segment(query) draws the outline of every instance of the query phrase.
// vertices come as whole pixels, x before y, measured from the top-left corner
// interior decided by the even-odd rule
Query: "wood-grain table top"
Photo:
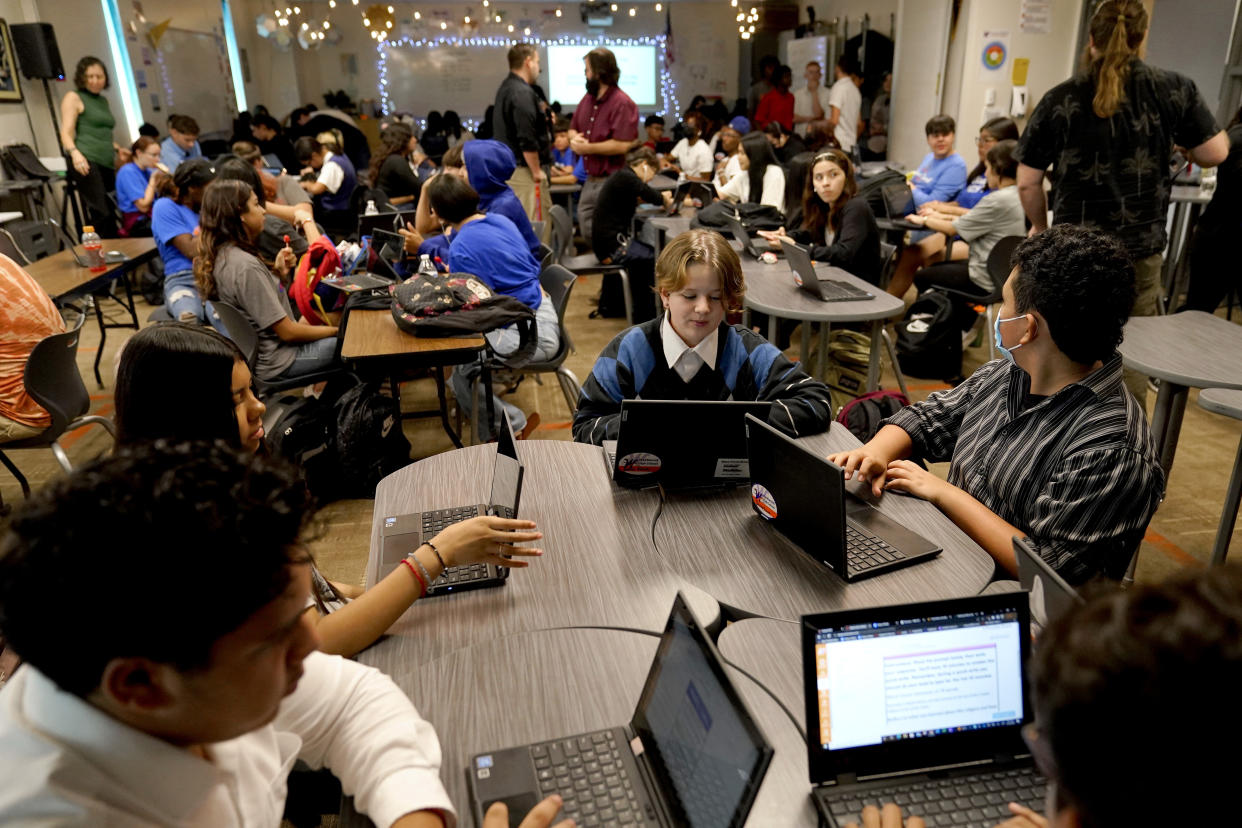
[[[461,351],[463,362],[470,360],[476,352],[485,347],[485,339],[481,336],[435,338],[415,336],[398,328],[390,310],[378,309],[374,310],[350,310],[341,356],[345,359],[389,358],[411,355],[436,355],[447,356],[447,352]]]
[[[1173,315],[1133,317],[1125,325],[1125,337],[1119,348],[1126,366],[1177,385],[1204,388],[1211,387],[1242,388],[1242,326],[1201,311],[1184,311]]]
[[[818,262],[814,262],[815,272],[819,275],[846,282],[873,294],[874,298],[856,301],[824,302],[810,295],[796,284],[790,263],[782,257],[772,264],[767,264],[742,254],[742,267],[746,285],[745,307],[782,318],[831,323],[885,319],[900,313],[905,306],[902,300],[842,269]]]
[[[149,238],[104,239],[103,246],[104,252],[119,251],[129,257],[125,262],[109,263],[104,271],[94,272],[78,264],[70,250],[66,249],[25,266],[26,270],[53,299],[60,300],[100,285],[154,258],[157,252],[154,240]],[[78,255],[86,256],[80,250]]]
[[[1206,410],[1219,414],[1237,419],[1242,419],[1242,390],[1235,390],[1216,388],[1202,390],[1198,397],[1199,405]]]

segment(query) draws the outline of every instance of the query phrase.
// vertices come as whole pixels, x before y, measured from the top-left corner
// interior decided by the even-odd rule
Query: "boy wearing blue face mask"
[[[985,364],[956,389],[935,393],[889,418],[874,438],[858,449],[829,456],[851,477],[869,481],[876,496],[887,490],[916,495],[934,503],[1011,574],[1017,575],[1011,537],[1027,536],[1050,565],[1074,585],[1099,575],[1119,579],[1133,555],[1162,496],[1165,482],[1143,410],[1124,387],[1118,346],[1136,294],[1134,268],[1120,245],[1097,231],[1060,224],[1018,246],[993,333],[1003,358]],[[913,455],[930,462],[951,461],[947,482],[906,459]]]

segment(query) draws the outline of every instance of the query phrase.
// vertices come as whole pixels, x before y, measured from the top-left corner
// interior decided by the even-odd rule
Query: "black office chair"
[[[30,497],[30,487],[26,478],[6,454],[5,450],[33,448],[50,448],[61,467],[68,473],[73,469],[59,440],[65,433],[92,424],[102,425],[115,440],[114,424],[104,416],[88,415],[90,400],[76,362],[81,329],[86,317],[85,312],[80,312],[72,330],[45,338],[37,344],[27,358],[23,382],[28,394],[52,416],[51,425],[38,435],[0,444],[0,461],[16,478],[26,499]]]
[[[896,267],[897,259],[897,246],[881,240],[880,245],[881,273],[879,287],[886,288]],[[880,328],[882,339],[898,385],[902,393],[909,397],[905,379],[896,356],[894,343],[888,331],[887,325],[881,324]]]
[[[258,332],[240,310],[230,304],[217,300],[212,300],[211,305],[224,324],[229,336],[245,356],[252,373],[254,383],[259,397],[264,398],[274,395],[280,392],[310,385],[329,380],[341,374],[343,369],[339,367],[294,378],[264,380],[259,377],[255,369],[259,338]]]
[[[572,221],[568,213],[562,205],[553,205],[550,210],[551,219],[553,223],[553,249],[558,251],[556,262],[575,274],[597,273],[603,275],[617,273],[622,282],[627,324],[633,324],[633,300],[630,289],[628,270],[624,266],[613,264],[602,264],[593,252],[577,255],[571,255],[573,234]]]
[[[971,302],[985,305],[985,317],[987,324],[984,336],[988,343],[990,359],[996,359],[995,343],[992,333],[995,314],[999,313],[998,307],[1003,300],[1003,287],[1012,269],[1011,260],[1016,247],[1024,240],[1024,236],[1007,236],[998,240],[988,257],[987,266],[989,276],[992,282],[992,292],[986,295],[939,286],[938,288],[951,296]]]

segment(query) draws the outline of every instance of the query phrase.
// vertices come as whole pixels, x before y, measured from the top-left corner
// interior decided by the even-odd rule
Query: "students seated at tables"
[[[15,261],[0,253],[0,329],[5,333],[0,338],[0,444],[37,436],[52,425],[51,415],[28,395],[24,383],[26,362],[34,348],[43,339],[66,330],[63,318],[46,291]]]
[[[424,191],[431,217],[451,231],[447,263],[450,273],[473,274],[494,291],[516,298],[535,312],[535,334],[537,345],[529,360],[540,361],[551,358],[559,346],[560,334],[556,308],[551,300],[542,290],[539,280],[540,264],[524,247],[521,234],[505,215],[480,212],[479,196],[463,178],[455,175],[439,175],[428,181]],[[527,432],[527,415],[513,404],[493,395],[494,423],[486,426],[473,416],[473,382],[478,373],[478,365],[456,365],[450,379],[460,409],[476,423],[476,430],[482,439],[488,439],[499,426],[501,412],[506,411],[515,430]],[[493,350],[501,358],[518,350],[520,343],[519,330],[515,324],[485,334]],[[529,431],[538,425],[538,417],[531,415]]]
[[[952,201],[927,201],[918,208],[919,214],[926,216],[934,212],[950,216],[964,215],[990,191],[985,166],[987,152],[1000,141],[1017,140],[1019,133],[1016,125],[1009,117],[998,117],[990,120],[982,126],[976,141],[980,163],[969,173],[967,186]],[[890,286],[890,292],[901,297],[909,287],[915,271],[941,260],[964,260],[967,255],[966,245],[954,244],[945,258],[946,235],[938,232],[919,232],[912,234],[913,243],[902,249]],[[1015,235],[1026,235],[1024,229]],[[901,293],[895,292],[904,285]]]
[[[290,379],[326,370],[336,362],[337,328],[331,325],[313,325],[294,320],[288,295],[275,275],[255,254],[255,242],[263,229],[265,212],[251,186],[241,181],[215,181],[205,191],[201,219],[202,228],[199,253],[195,260],[194,273],[199,290],[204,297],[229,303],[237,308],[259,334],[255,370],[263,380]],[[273,267],[283,280],[297,264],[292,249],[285,247],[277,254]]]
[[[656,174],[658,161],[654,153],[644,145],[627,152],[625,167],[609,176],[600,191],[596,216],[592,229],[592,250],[601,263],[626,266],[632,299],[634,322],[645,321],[655,315],[654,304],[648,297],[654,283],[655,252],[653,248],[632,236],[633,221],[639,201],[671,207],[673,193],[656,191],[648,185]]]
[[[735,118],[728,124],[721,128],[717,134],[718,142],[718,150],[715,154],[716,168],[714,182],[718,188],[742,172],[738,153],[742,135],[749,132],[749,121],[740,116]]]
[[[841,149],[830,149],[815,156],[802,193],[801,228],[788,235],[783,228],[776,231],[759,231],[778,250],[783,242],[794,242],[809,246],[812,259],[833,265],[873,284],[879,284],[881,266],[879,233],[873,213],[865,197],[859,195],[852,161]]]
[[[298,178],[286,172],[271,174],[267,170],[265,161],[257,146],[250,142],[235,142],[231,148],[233,154],[251,164],[258,174],[263,186],[264,197],[269,202],[291,206],[306,205],[309,209],[313,201],[309,194],[301,188]]]
[[[860,448],[830,456],[852,478],[868,481],[877,497],[887,490],[916,495],[935,504],[1012,575],[1017,572],[1011,537],[1027,535],[1041,556],[1073,585],[1098,575],[1118,579],[1126,568],[1163,493],[1165,481],[1143,409],[1123,386],[1121,357],[1116,350],[1136,294],[1134,268],[1122,247],[1100,232],[1071,225],[1059,225],[1020,244],[992,334],[1004,358],[987,363],[955,389],[938,392],[890,417],[874,438]],[[952,463],[945,482],[906,458]]]
[[[1218,755],[1209,745],[1235,745],[1242,736],[1242,719],[1237,712],[1235,679],[1242,671],[1242,571],[1236,566],[1184,569],[1160,584],[1137,584],[1129,589],[1100,592],[1067,612],[1042,632],[1031,659],[1034,721],[1023,733],[1037,766],[1049,782],[1047,817],[1011,803],[1013,818],[997,828],[1038,828],[1069,826],[1208,825],[1230,821],[1222,816],[1235,808],[1236,766]],[[887,805],[884,826],[901,824],[899,808]],[[868,825],[881,825],[879,812],[863,813]],[[1134,726],[1155,714],[1154,728]],[[911,805],[911,826],[919,806]]]
[[[218,440],[241,452],[265,453],[264,404],[254,396],[246,360],[232,341],[210,329],[172,324],[147,327],[129,340],[121,354],[116,397],[118,443],[123,446],[159,440],[172,442]],[[307,613],[317,630],[322,651],[350,657],[376,641],[422,593],[421,586],[403,564],[368,590],[327,580],[311,562],[312,594]],[[433,580],[447,566],[487,562],[516,567],[527,566],[522,557],[539,555],[539,549],[516,547],[517,560],[512,562],[496,554],[496,542],[515,543],[540,539],[531,521],[481,516],[447,527],[414,554]]]
[[[371,159],[370,175],[374,186],[384,191],[392,205],[399,207],[408,205],[412,209],[416,203],[421,189],[421,183],[411,163],[411,157],[418,145],[411,127],[401,122],[394,122],[381,132],[382,147]]]
[[[665,311],[659,317],[619,333],[602,351],[585,383],[572,431],[577,442],[600,444],[619,435],[621,401],[628,399],[756,400],[772,402],[768,423],[796,437],[826,431],[832,419],[829,391],[759,335],[739,325],[728,325],[725,313],[740,310],[745,289],[740,259],[723,235],[702,228],[680,234],[665,247],[656,264],[656,287]],[[693,437],[693,422],[670,425]]]
[[[996,243],[1006,236],[1026,236],[1025,215],[1016,185],[1018,162],[1014,156],[1017,146],[1017,140],[1005,140],[991,146],[985,161],[988,192],[975,206],[957,215],[931,210],[908,217],[911,222],[924,225],[942,236],[946,234],[960,236],[963,242],[954,242],[954,259],[959,259],[958,245],[968,246],[968,261],[955,260],[934,264],[918,271],[913,278],[920,291],[937,285],[987,296],[993,292],[993,282],[988,270],[988,259]],[[901,273],[895,273],[888,290],[894,295],[903,296],[910,283]]]
[[[252,116],[250,129],[251,135],[257,143],[262,155],[274,155],[286,170],[297,170],[299,166],[292,142],[284,133],[279,122],[269,114],[263,113]]]
[[[770,121],[763,130],[768,140],[772,145],[780,164],[788,164],[793,157],[805,151],[805,146],[801,138],[795,133],[785,129],[776,121]]]
[[[284,247],[288,245],[298,259],[306,253],[310,244],[321,236],[313,219],[311,206],[305,203],[293,206],[278,203],[267,199],[258,171],[250,164],[239,158],[228,158],[219,164],[216,181],[233,180],[245,182],[256,195],[259,205],[265,212],[263,229],[254,241],[257,251],[266,264],[273,262]]]
[[[954,151],[955,121],[951,116],[937,115],[926,121],[925,130],[930,151],[924,158],[909,182],[916,208],[933,201],[945,202],[954,200],[965,187],[967,170],[965,160]]]
[[[168,172],[173,173],[183,161],[204,158],[197,140],[200,130],[196,121],[190,116],[174,114],[168,118],[169,136],[161,143],[161,161]]]
[[[692,124],[688,124],[683,131],[684,136],[673,148],[665,159],[667,167],[682,174],[688,179],[706,181],[710,179],[713,168],[712,152],[706,141],[701,138],[699,128]]]
[[[155,139],[142,136],[132,146],[132,160],[117,171],[116,180],[116,195],[118,207],[123,217],[120,234],[129,237],[151,237],[151,213],[162,180],[160,176],[167,176],[168,172],[160,161],[160,145]]]
[[[764,133],[752,131],[741,139],[738,152],[738,163],[741,174],[735,176],[718,189],[719,196],[734,202],[754,202],[775,207],[780,213],[785,213],[785,173]]]
[[[570,147],[569,133],[570,129],[570,120],[559,117],[555,123],[554,138],[552,148],[551,184],[564,185],[580,184],[586,180],[585,163]]]
[[[194,281],[193,262],[199,251],[199,214],[205,189],[216,174],[210,163],[202,158],[187,161],[165,182],[152,208],[152,232],[164,266],[164,293],[166,308],[174,320],[185,322],[202,322],[206,317],[203,299],[199,294]]]
[[[653,114],[646,117],[644,122],[645,139],[642,144],[655,152],[660,144],[664,139],[664,134],[666,123],[664,117]]]
[[[330,770],[375,824],[397,828],[440,828],[455,821],[453,805],[440,780],[440,744],[434,730],[392,680],[375,669],[316,651],[320,637],[305,608],[311,593],[310,559],[304,544],[314,516],[313,502],[297,471],[282,461],[238,453],[223,444],[154,444],[130,447],[53,481],[21,510],[0,550],[0,608],[6,636],[26,661],[0,691],[0,822],[5,824],[238,826],[279,824],[288,792],[286,778],[295,761]],[[545,828],[560,802],[554,798],[540,804],[527,823]],[[495,808],[484,828],[508,824],[502,808]],[[226,584],[203,569],[206,562],[229,577]]]
[[[762,96],[755,112],[754,125],[755,129],[763,129],[769,121],[776,120],[788,131],[792,131],[795,102],[795,96],[790,90],[792,83],[792,71],[789,66],[781,65],[772,76],[773,87]]]
[[[304,136],[296,141],[294,148],[300,163],[316,171],[318,177],[313,181],[301,181],[301,188],[311,195],[316,220],[330,232],[347,235],[357,227],[357,216],[351,208],[351,198],[357,185],[357,175],[352,161],[344,154],[331,152],[316,138]]]

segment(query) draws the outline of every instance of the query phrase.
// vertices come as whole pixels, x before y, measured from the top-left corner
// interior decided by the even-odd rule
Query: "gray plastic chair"
[[[73,328],[67,332],[49,336],[38,343],[27,358],[23,381],[29,395],[52,416],[52,424],[39,435],[0,444],[0,461],[18,481],[26,498],[30,497],[30,487],[26,478],[6,454],[5,450],[49,447],[63,470],[70,473],[73,467],[59,441],[65,433],[90,424],[101,425],[115,440],[116,434],[112,421],[105,417],[87,414],[90,408],[90,400],[76,362],[81,329],[86,317],[80,314]]]
[[[264,380],[257,375],[255,368],[258,346],[258,332],[242,312],[231,304],[213,299],[210,303],[223,322],[229,336],[245,356],[252,373],[254,383],[259,397],[263,398],[280,392],[314,384],[331,379],[339,375],[343,369],[339,367],[328,370],[286,379]]]
[[[987,324],[984,335],[988,344],[990,359],[996,359],[996,353],[993,332],[994,317],[999,311],[999,306],[1003,300],[1003,287],[1012,269],[1010,263],[1014,250],[1026,238],[1021,236],[1007,236],[998,240],[989,255],[987,263],[988,272],[993,284],[991,293],[984,296],[941,286],[939,288],[950,295],[985,305],[985,317]]]

